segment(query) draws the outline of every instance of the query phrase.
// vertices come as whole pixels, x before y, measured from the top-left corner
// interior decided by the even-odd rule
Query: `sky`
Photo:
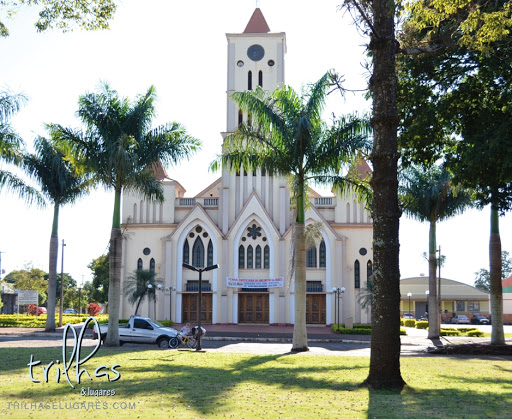
[[[30,99],[13,120],[13,125],[32,151],[32,140],[39,135],[45,135],[44,123],[55,123],[78,128],[80,124],[75,115],[80,94],[97,91],[100,81],[105,81],[122,96],[132,98],[146,92],[150,85],[155,85],[158,96],[155,126],[172,121],[182,122],[190,134],[203,142],[202,150],[189,161],[166,169],[170,177],[179,181],[187,191],[186,196],[191,198],[219,176],[208,171],[208,165],[220,151],[221,133],[226,127],[227,33],[242,33],[256,6],[256,0],[188,0],[122,0],[109,31],[62,33],[56,30],[42,34],[36,32],[33,25],[37,17],[36,10],[21,9],[13,21],[2,18],[12,33],[7,39],[0,39],[0,89],[24,94]],[[297,90],[316,81],[328,70],[335,69],[345,80],[344,87],[357,92],[347,92],[344,97],[336,93],[330,95],[325,116],[371,112],[371,104],[362,98],[368,77],[365,50],[366,38],[359,34],[349,15],[338,9],[339,0],[260,0],[259,5],[272,32],[286,32],[287,44],[285,82]],[[65,239],[64,270],[80,283],[92,277],[87,266],[93,259],[107,252],[114,200],[112,192],[98,189],[75,204],[60,208],[59,240]],[[0,192],[0,241],[1,269],[8,273],[30,264],[47,271],[49,244],[53,211],[29,206],[14,195]],[[437,235],[442,254],[447,257],[441,276],[473,285],[476,270],[489,266],[488,253],[490,209],[486,208],[481,211],[473,210],[438,224]],[[428,248],[428,224],[412,220],[403,215],[400,226],[400,269],[402,278],[428,274],[428,266],[422,255]],[[503,250],[512,251],[512,214],[500,219]],[[61,253],[59,248],[58,272],[61,268]],[[328,189],[320,189],[323,195],[331,195]]]

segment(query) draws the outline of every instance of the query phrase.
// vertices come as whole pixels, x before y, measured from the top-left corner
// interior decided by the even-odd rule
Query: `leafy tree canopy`
[[[487,292],[490,292],[490,271],[482,267],[478,272],[475,272],[475,278],[474,285],[475,287]],[[501,279],[505,279],[512,275],[512,259],[508,251],[502,251],[501,257],[502,261],[502,272]]]
[[[109,254],[107,253],[93,260],[88,266],[92,273],[93,277],[92,286],[94,289],[90,297],[91,300],[97,302],[102,303],[106,303],[108,299],[109,277]]]
[[[39,305],[43,304],[47,298],[47,282],[45,279],[47,273],[40,269],[27,265],[21,270],[12,271],[4,277],[5,282],[12,284],[12,288],[24,290],[37,290],[39,293]]]
[[[0,0],[0,13],[8,18],[12,18],[21,9],[25,7],[36,7],[39,11],[39,18],[35,24],[36,30],[42,32],[51,29],[59,29],[66,33],[77,28],[85,30],[90,30],[109,29],[109,20],[113,19],[117,7],[114,0]],[[5,37],[9,36],[9,31],[4,22],[0,21],[0,36]]]

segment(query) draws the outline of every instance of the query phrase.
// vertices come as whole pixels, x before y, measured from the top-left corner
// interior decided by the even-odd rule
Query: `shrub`
[[[484,332],[474,329],[476,330],[472,330],[468,332],[467,331],[467,336],[472,337],[480,337],[484,336]]]
[[[460,336],[461,334],[458,330],[454,329],[445,329],[441,328],[440,331],[440,335],[443,336]]]
[[[416,328],[421,329],[427,329],[428,327],[428,321],[417,321],[415,325]]]
[[[477,328],[475,327],[461,327],[457,329],[462,333],[466,333],[468,332],[477,330]]]
[[[408,327],[415,327],[416,325],[416,320],[412,319],[407,319],[403,320],[402,318],[403,322],[403,326]]]
[[[101,306],[95,303],[90,303],[87,309],[90,316],[96,316],[101,310]]]
[[[400,335],[407,335],[406,330],[402,328],[400,328]]]
[[[27,307],[27,312],[31,315],[36,315],[37,306],[33,304],[29,304]]]
[[[173,325],[173,321],[169,320],[159,320],[159,324],[160,322],[163,326],[167,327],[171,327]]]

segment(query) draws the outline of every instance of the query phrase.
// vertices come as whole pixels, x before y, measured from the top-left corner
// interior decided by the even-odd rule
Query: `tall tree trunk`
[[[305,191],[302,183],[301,189],[297,198],[297,221],[294,230],[293,244],[295,248],[296,259],[294,285],[294,302],[295,314],[292,345],[292,352],[299,352],[308,351],[306,320],[306,250],[304,234],[305,228],[305,222],[304,195]]]
[[[439,339],[440,331],[438,297],[436,276],[437,274],[436,251],[436,220],[430,220],[429,245],[429,284],[428,307],[428,320],[429,324],[428,337],[430,339]]]
[[[502,282],[502,270],[501,247],[501,242],[499,228],[499,215],[497,207],[491,206],[491,218],[490,222],[491,226],[489,250],[490,264],[490,294],[492,323],[491,340],[491,344],[496,345],[505,345],[503,321],[503,305]]]
[[[59,204],[55,203],[54,206],[54,211],[52,229],[49,252],[49,269],[48,286],[47,309],[47,317],[45,325],[45,332],[55,332],[55,312],[56,302],[57,280],[57,269],[58,247],[58,228],[59,208]]]
[[[107,337],[105,343],[106,346],[119,346],[119,328],[121,277],[122,243],[122,235],[120,227],[120,213],[121,187],[117,187],[115,193],[115,198],[113,219],[109,251],[109,285],[108,296],[109,316]]]
[[[395,57],[397,45],[394,30],[395,2],[390,0],[373,0],[373,29],[369,47],[373,60],[373,73],[369,84],[373,98],[373,113],[371,121],[374,135],[374,141],[371,157],[373,172],[371,183],[374,192],[373,209],[373,240],[374,268],[372,280],[374,295],[372,306],[372,332],[370,366],[369,374],[365,382],[370,388],[395,388],[402,389],[405,384],[400,374],[400,341],[399,238],[399,219],[397,167],[398,158],[397,145],[397,136],[398,116],[396,106],[396,88]]]

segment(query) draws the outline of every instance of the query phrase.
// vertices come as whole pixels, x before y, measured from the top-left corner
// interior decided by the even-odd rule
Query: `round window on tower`
[[[247,56],[253,61],[259,61],[263,58],[265,53],[264,48],[260,45],[257,44],[250,46],[247,51]]]
[[[271,67],[275,65],[275,64],[274,60],[269,60],[268,62],[268,66],[269,66]]]
[[[244,62],[241,60],[240,59],[237,63],[238,68],[239,67],[243,67],[244,66]]]

